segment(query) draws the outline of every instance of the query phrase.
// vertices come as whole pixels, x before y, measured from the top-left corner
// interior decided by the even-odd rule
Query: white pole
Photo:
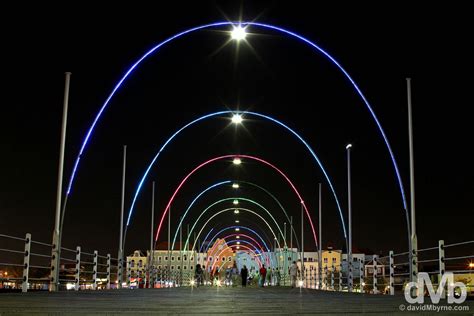
[[[49,291],[58,291],[59,279],[59,268],[61,247],[60,242],[61,230],[60,232],[61,212],[61,205],[63,180],[64,158],[66,134],[67,122],[69,91],[71,72],[65,72],[65,85],[63,105],[62,127],[60,145],[60,154],[58,172],[57,197],[56,202],[55,227],[53,233],[51,269],[50,276],[50,282]]]
[[[304,287],[304,245],[304,225],[303,227],[304,222],[303,203],[305,202],[301,201],[301,280],[303,281],[303,285],[302,286]]]
[[[150,252],[149,267],[148,271],[149,275],[149,282],[148,287],[152,289],[152,274],[153,268],[154,252],[153,233],[154,219],[155,199],[155,181],[153,181],[152,184],[152,204],[151,221],[150,242]]]
[[[412,268],[410,280],[416,282],[418,272],[417,251],[416,217],[415,208],[415,190],[414,167],[413,138],[412,113],[411,86],[411,79],[407,77],[407,90],[408,108],[409,142],[410,169],[410,178],[411,218],[411,241],[412,255],[411,266]]]
[[[123,237],[124,207],[125,191],[126,169],[126,155],[127,147],[125,144],[123,147],[123,159],[122,180],[121,203],[120,229],[118,259],[119,263],[118,270],[118,288],[121,289],[123,280],[123,268],[124,264],[123,255]]]
[[[318,184],[319,198],[319,246],[318,253],[318,280],[319,286],[318,284],[319,289],[321,289],[322,283],[322,192],[322,187],[321,183]]]
[[[352,293],[353,287],[353,282],[352,259],[352,216],[351,193],[351,176],[350,153],[350,148],[352,147],[351,143],[346,146],[347,156],[347,168],[348,190],[348,216],[349,228],[348,226],[349,231],[348,256],[347,255],[349,274],[348,287],[348,291]]]

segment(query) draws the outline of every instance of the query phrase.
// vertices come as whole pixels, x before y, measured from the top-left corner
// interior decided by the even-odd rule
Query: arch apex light
[[[231,38],[238,41],[243,40],[245,39],[247,34],[246,30],[247,29],[240,24],[235,26],[234,26],[232,31],[231,32]]]
[[[369,111],[377,126],[389,152],[398,182],[406,215],[408,211],[402,180],[395,157],[387,137],[376,115],[365,96],[347,71],[340,65],[338,61],[327,52],[316,44],[303,36],[281,27],[269,24],[254,22],[242,22],[222,21],[193,27],[178,33],[164,40],[153,47],[138,59],[124,74],[114,87],[95,117],[86,134],[75,161],[66,192],[66,198],[64,203],[66,204],[67,198],[70,194],[79,165],[85,149],[99,120],[112,99],[116,93],[125,81],[142,62],[163,46],[172,41],[188,34],[199,30],[224,26],[238,26],[242,27],[253,26],[276,31],[297,39],[315,49],[334,64],[343,74],[348,80],[361,98],[365,105]],[[205,118],[216,115],[217,114],[213,113],[197,119],[189,123],[176,132],[165,143],[153,160],[140,182],[136,193],[132,202],[131,211],[142,185],[149,171],[156,160],[159,154],[174,137],[187,127]],[[316,155],[309,146],[301,137],[288,127],[284,126],[294,133],[306,146],[320,166],[334,195],[339,208],[340,216],[342,216],[342,212],[335,191],[329,178]],[[344,236],[347,238],[344,222],[343,223]],[[222,114],[227,111],[221,111]],[[130,223],[128,219],[127,226]],[[407,233],[410,234],[409,228]]]

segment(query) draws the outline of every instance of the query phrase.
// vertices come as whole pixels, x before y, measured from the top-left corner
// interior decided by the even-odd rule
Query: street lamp
[[[239,221],[240,220],[235,220],[235,224],[236,222],[238,225]]]
[[[239,203],[239,201],[235,199],[234,201],[233,199],[233,203],[234,205],[238,205]],[[235,210],[234,213],[238,213],[238,210]]]
[[[245,38],[247,34],[245,28],[244,28],[240,25],[236,26],[235,25],[233,29],[231,32],[231,38],[234,40],[239,41],[245,39]]]
[[[239,214],[239,210],[237,209],[235,209],[234,212],[234,214]],[[235,203],[234,202],[234,204],[235,204]]]
[[[353,282],[352,259],[352,218],[351,195],[351,182],[350,159],[350,150],[352,146],[351,144],[346,145],[347,157],[347,169],[348,191],[348,230],[349,230],[347,255],[349,274],[348,287],[348,291],[352,293],[353,287]]]
[[[234,158],[233,160],[233,164],[236,165],[240,165],[242,162],[240,158]]]
[[[239,184],[237,183],[233,183],[232,186],[232,188],[237,189],[239,188]]]

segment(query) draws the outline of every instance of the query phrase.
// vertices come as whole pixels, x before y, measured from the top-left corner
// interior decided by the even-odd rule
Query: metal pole
[[[301,201],[301,261],[302,265],[301,270],[301,279],[303,282],[302,286],[304,287],[304,271],[305,273],[304,264],[304,228],[303,226],[304,222],[304,218],[303,207],[304,201]]]
[[[51,265],[49,291],[58,291],[59,281],[59,268],[61,247],[60,243],[61,233],[60,227],[61,217],[61,204],[63,180],[64,158],[66,135],[68,104],[70,80],[71,72],[65,72],[65,85],[63,105],[62,127],[60,145],[60,153],[58,171],[57,198],[56,203],[55,226],[53,233]]]
[[[171,233],[170,231],[171,227],[170,220],[171,207],[169,207],[168,212],[168,282],[172,281],[171,280],[171,261],[170,244],[170,238]],[[169,284],[171,283],[167,283]]]
[[[293,243],[292,245],[293,238],[293,223],[292,216],[290,216],[290,245],[291,255],[292,253],[291,258],[292,262],[293,260]]]
[[[318,260],[318,283],[319,283],[318,287],[321,288],[322,282],[322,230],[322,187],[321,183],[318,184],[319,200],[319,229],[319,239]]]
[[[410,171],[410,190],[411,222],[411,246],[412,250],[411,267],[412,268],[410,280],[416,282],[417,275],[418,271],[417,252],[418,247],[417,246],[416,223],[415,202],[415,190],[414,167],[413,142],[412,110],[411,89],[411,79],[407,77],[407,90],[408,108],[409,142]]]
[[[350,153],[350,149],[353,145],[349,144],[346,146],[347,156],[347,169],[348,191],[348,220],[349,226],[348,224],[349,235],[348,254],[347,258],[348,262],[349,275],[348,286],[348,291],[352,293],[353,287],[353,282],[352,259],[352,216],[351,193],[351,176]]]
[[[31,248],[31,234],[27,233],[25,237],[24,256],[23,275],[22,288],[22,292],[25,293],[28,291],[29,279],[29,271]]]
[[[152,272],[153,268],[154,252],[153,233],[154,223],[154,219],[155,199],[155,181],[153,181],[152,184],[152,204],[151,221],[150,242],[150,252],[149,267],[148,272],[149,270],[149,283],[148,287],[152,289]]]
[[[123,248],[123,237],[124,207],[125,191],[126,169],[126,155],[127,147],[125,144],[123,147],[123,159],[122,180],[121,203],[120,229],[119,243],[118,260],[119,265],[118,268],[118,288],[121,289],[123,280],[123,269],[124,265],[123,254],[124,249]]]

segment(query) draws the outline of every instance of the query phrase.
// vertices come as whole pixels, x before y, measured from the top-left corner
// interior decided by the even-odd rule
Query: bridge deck
[[[25,294],[17,293],[6,293],[0,294],[0,315],[12,315],[65,314],[69,315],[100,314],[160,315],[199,314],[220,314],[239,313],[251,315],[266,314],[334,314],[364,313],[389,315],[402,313],[399,309],[400,304],[407,305],[403,297],[399,296],[376,295],[319,291],[303,289],[277,288],[218,288],[203,287],[191,289],[182,287],[170,289],[91,291],[50,293],[44,292],[34,292]],[[471,300],[463,305],[469,305],[471,316],[474,311],[474,305]],[[417,314],[412,311],[408,314]],[[463,314],[461,311],[455,314]]]

